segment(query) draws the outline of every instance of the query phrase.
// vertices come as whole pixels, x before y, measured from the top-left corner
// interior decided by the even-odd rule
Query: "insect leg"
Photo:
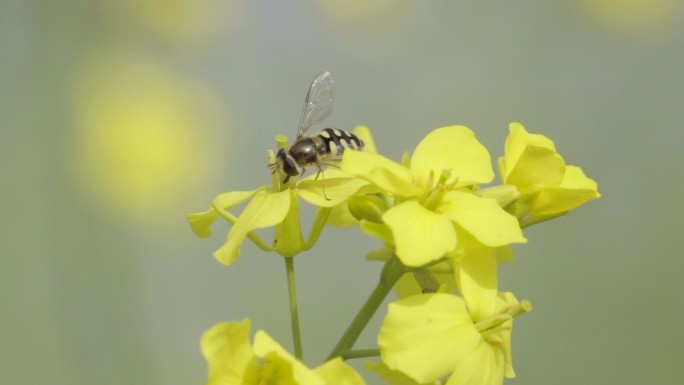
[[[321,187],[322,185],[322,191],[323,195],[326,200],[332,200],[326,195],[325,190],[325,183],[324,170],[321,164],[320,163],[316,163],[316,168],[317,166],[318,171],[316,175],[315,179],[318,179],[318,176],[321,175],[322,177],[322,182]]]

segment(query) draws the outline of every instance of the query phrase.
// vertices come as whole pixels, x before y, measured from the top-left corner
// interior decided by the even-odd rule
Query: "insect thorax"
[[[316,163],[321,160],[320,156],[326,152],[325,143],[316,136],[311,137],[305,137],[298,140],[291,146],[288,152],[297,163],[299,165],[303,167]]]

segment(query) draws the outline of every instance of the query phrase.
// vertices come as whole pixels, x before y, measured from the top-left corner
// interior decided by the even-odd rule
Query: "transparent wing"
[[[301,137],[311,126],[317,124],[330,115],[333,108],[335,92],[334,83],[332,76],[328,71],[322,71],[313,81],[306,96],[299,127],[297,134],[297,138]]]

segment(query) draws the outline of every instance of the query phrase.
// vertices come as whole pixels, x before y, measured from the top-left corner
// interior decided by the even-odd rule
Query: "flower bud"
[[[376,195],[362,195],[358,196],[352,196],[348,202],[348,207],[351,214],[358,220],[366,220],[375,223],[383,223],[382,216],[388,209],[387,202],[382,198]]]
[[[495,199],[498,203],[500,207],[505,208],[513,203],[519,199],[521,195],[515,185],[506,184],[485,188],[474,192],[478,195],[482,197],[491,198]]]

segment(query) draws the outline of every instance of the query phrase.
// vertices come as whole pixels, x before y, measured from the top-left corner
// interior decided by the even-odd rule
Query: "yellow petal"
[[[297,183],[297,189],[301,198],[305,200],[313,205],[321,207],[334,207],[344,202],[351,196],[357,193],[360,189],[369,184],[365,180],[353,177],[338,177],[334,178],[320,178],[316,180],[305,179]],[[325,197],[323,193],[325,190]]]
[[[482,340],[474,326],[462,298],[449,294],[434,293],[418,295],[399,300],[390,304],[378,336],[378,343],[383,360],[390,369],[401,371],[419,383],[428,383],[452,372],[478,345]]]
[[[218,215],[216,211],[213,208],[209,210],[204,212],[188,214],[187,218],[190,224],[192,230],[198,237],[203,238],[208,238],[211,234],[211,226],[216,219]]]
[[[383,379],[387,384],[398,385],[432,385],[436,384],[433,382],[422,384],[414,380],[403,373],[397,370],[388,369],[387,365],[381,362],[377,363],[366,362],[365,365],[368,370],[375,373]]]
[[[472,193],[460,191],[451,191],[446,194],[442,202],[441,210],[455,222],[470,233],[478,240],[484,244],[493,247],[502,246],[512,243],[526,243],[527,241],[523,236],[517,219],[502,209],[494,199],[480,197]]]
[[[352,367],[347,364],[339,357],[333,359],[314,369],[315,373],[326,381],[326,384],[331,385],[365,385],[365,381],[363,379]]]
[[[253,375],[256,370],[256,362],[249,341],[250,320],[246,319],[240,322],[226,322],[215,325],[204,333],[201,339],[201,351],[208,363],[208,378],[207,385],[233,384],[242,384],[244,378]]]
[[[350,174],[364,179],[375,185],[382,190],[398,196],[413,197],[421,194],[421,189],[412,183],[411,171],[405,167],[395,162],[380,155],[367,152],[353,151],[348,150],[344,153],[341,165],[342,170]]]
[[[211,209],[207,211],[198,213],[190,213],[187,218],[194,233],[201,238],[208,238],[211,234],[211,226],[218,216],[214,205],[222,209],[226,209],[241,203],[255,195],[260,190],[255,190],[253,191],[242,191],[230,192],[221,194],[214,199]]]
[[[468,356],[464,360],[455,370],[445,385],[502,385],[504,381],[504,371],[505,365],[504,354],[500,351],[483,342]]]
[[[454,249],[456,245],[456,234],[450,219],[444,215],[438,214],[425,208],[416,201],[411,200],[402,203],[389,209],[383,216],[384,223],[391,228],[396,249],[396,253],[403,265],[417,267],[441,258],[445,253]]]
[[[352,215],[346,202],[337,206],[334,206],[331,210],[328,219],[326,223],[328,225],[340,227],[350,227],[354,225],[358,224],[358,220]]]
[[[443,171],[449,170],[451,175],[447,182],[456,181],[456,186],[467,186],[475,184],[490,182],[494,176],[492,168],[490,155],[484,146],[476,139],[474,134],[469,128],[462,126],[450,126],[437,129],[429,134],[420,142],[411,158],[411,169],[414,182],[425,188],[430,178],[430,174],[433,173],[433,180],[439,178]]]
[[[502,351],[504,353],[505,361],[505,370],[504,374],[506,378],[515,378],[516,376],[512,366],[511,349],[511,337],[513,320],[509,320],[508,324],[510,328],[499,333],[501,343],[499,347],[503,346],[504,347]],[[499,292],[497,300],[499,309],[505,308],[516,307],[520,305],[516,297],[510,292]],[[531,305],[528,301],[526,311],[528,312],[532,310]]]
[[[212,206],[219,207],[223,209],[227,209],[234,206],[239,204],[249,199],[254,196],[258,192],[264,190],[264,187],[256,190],[250,191],[239,191],[227,192],[219,195],[213,200]]]
[[[283,221],[290,207],[290,190],[289,189],[276,193],[270,193],[266,191],[259,191],[245,208],[240,216],[231,229],[228,235],[227,242],[220,248],[213,254],[219,262],[226,265],[230,265],[239,255],[239,246],[249,232],[256,229],[275,225]]]
[[[506,168],[505,157],[501,156],[497,158],[497,164],[499,172],[499,176],[501,180],[502,181],[506,181],[508,174],[508,169]]]
[[[575,166],[567,166],[564,178],[559,187],[549,188],[543,189],[538,195],[528,213],[533,217],[537,217],[552,216],[567,212],[578,207],[589,200],[600,198],[600,194],[597,190],[597,183],[593,180],[585,176],[581,169]]]
[[[515,255],[509,246],[504,246],[496,248],[496,259],[498,263],[500,263],[511,262],[515,260]]]
[[[529,146],[523,152],[515,165],[512,169],[507,166],[509,173],[505,182],[507,184],[512,184],[517,186],[519,191],[523,194],[540,190],[542,188],[559,186],[563,179],[565,171],[565,163],[562,157],[548,148],[541,147]]]
[[[255,334],[253,350],[254,354],[262,359],[263,363],[261,370],[262,377],[259,383],[272,384],[313,385],[325,385],[326,381],[316,374],[286,351],[282,346],[275,341],[263,330],[260,330]]]
[[[371,133],[370,129],[366,126],[357,126],[351,131],[364,142],[364,152],[377,153],[377,151],[374,140]]]
[[[491,316],[495,313],[498,290],[496,248],[484,245],[465,232],[459,232],[459,239],[464,248],[463,257],[454,262],[454,267],[460,291],[467,304],[471,317],[475,323]]]
[[[514,122],[509,125],[509,134],[506,140],[505,147],[505,154],[503,158],[503,164],[506,166],[501,170],[503,175],[501,180],[506,180],[510,171],[515,167],[518,160],[524,151],[528,146],[532,146],[545,148],[556,154],[555,144],[550,139],[542,135],[536,134],[529,134],[525,129],[523,125],[516,122]]]
[[[541,191],[528,213],[531,217],[539,218],[549,216],[556,216],[567,212],[578,207],[588,201],[600,197],[595,190],[572,189],[554,188],[549,188]]]
[[[587,177],[584,173],[581,168],[573,165],[567,165],[566,168],[564,177],[559,187],[569,189],[584,189],[596,191],[597,197],[601,197],[597,190],[597,183],[593,180]]]

